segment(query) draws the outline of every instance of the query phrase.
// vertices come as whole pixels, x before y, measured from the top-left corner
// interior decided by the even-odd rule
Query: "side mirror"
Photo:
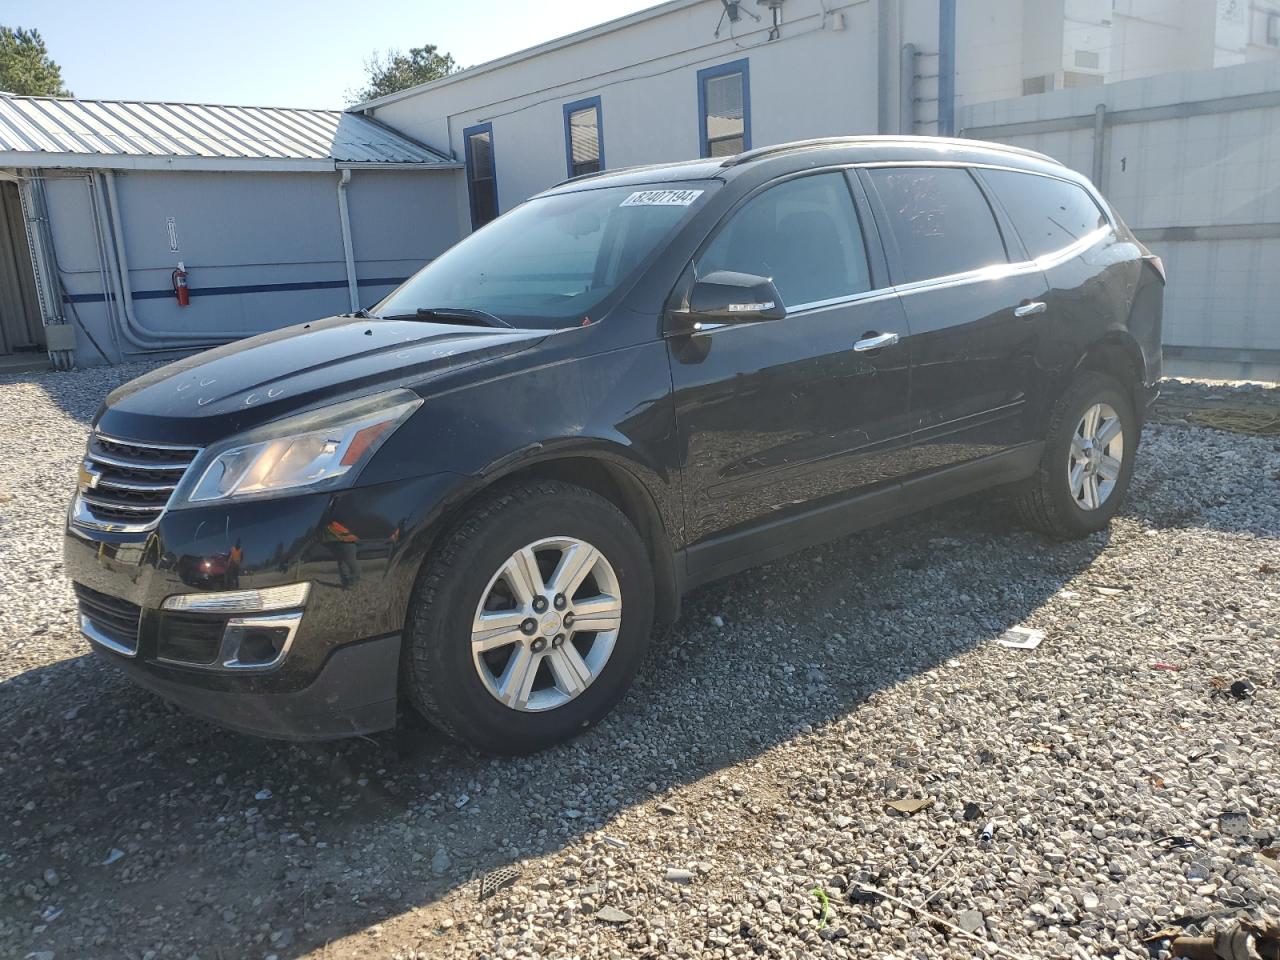
[[[670,312],[668,328],[673,333],[691,333],[713,326],[783,319],[786,315],[786,309],[772,279],[755,275],[728,271],[715,271],[696,281],[689,290],[686,307]]]

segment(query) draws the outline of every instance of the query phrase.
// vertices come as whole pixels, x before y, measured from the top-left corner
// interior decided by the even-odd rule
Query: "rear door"
[[[996,212],[970,170],[961,166],[903,165],[868,167],[861,171],[884,235],[889,268],[912,331],[911,401],[915,471],[931,470],[961,464],[1003,451],[1036,438],[1037,345],[1043,328],[1047,284],[1039,268],[1028,260],[1012,229],[998,225]]]
[[[909,344],[903,310],[887,282],[875,234],[864,235],[849,181],[841,171],[830,171],[773,183],[744,202],[716,229],[690,267],[697,276],[723,269],[772,277],[788,312],[781,320],[721,326],[669,339],[678,434],[682,446],[690,572],[712,576],[774,550],[778,554],[807,538],[788,520],[819,507],[866,491],[897,491],[894,482],[907,470]],[[854,344],[882,336],[880,348],[857,350]]]

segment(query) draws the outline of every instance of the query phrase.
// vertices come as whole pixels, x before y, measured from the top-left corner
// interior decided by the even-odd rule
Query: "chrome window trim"
[[[869,290],[844,296],[799,304],[793,307],[786,307],[788,320],[794,314],[806,313],[825,309],[830,307],[839,306],[882,299],[892,296],[897,291],[891,286]]]
[[[693,330],[694,334],[706,333],[736,328],[750,328],[759,324],[784,322],[830,308],[889,298],[895,295],[896,291],[891,287],[884,287],[845,296],[800,304],[793,307],[786,307],[786,316],[780,320],[761,320],[733,323],[696,323]]]

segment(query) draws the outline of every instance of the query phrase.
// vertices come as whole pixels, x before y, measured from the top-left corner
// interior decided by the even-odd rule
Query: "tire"
[[[1037,472],[1015,496],[1014,505],[1022,521],[1027,525],[1055,539],[1067,540],[1082,538],[1105,528],[1121,507],[1131,481],[1141,425],[1134,411],[1131,395],[1115,378],[1087,370],[1081,373],[1068,387],[1052,410],[1043,453]],[[1070,470],[1081,463],[1080,452],[1094,446],[1083,442],[1073,450],[1073,444],[1086,413],[1100,406],[1104,412],[1108,407],[1119,421],[1122,456],[1106,457],[1107,452],[1117,452],[1113,446],[1101,448],[1092,468],[1085,467],[1084,484],[1079,490],[1073,487]],[[1099,506],[1089,507],[1089,475],[1099,484],[1093,490],[1100,501]],[[1116,473],[1112,484],[1101,497],[1097,492],[1109,482],[1102,471]],[[1119,460],[1118,472],[1108,461]]]
[[[653,573],[644,542],[623,513],[602,496],[564,482],[537,480],[503,487],[470,510],[443,538],[421,570],[408,610],[403,663],[404,688],[414,707],[443,732],[486,753],[523,754],[569,739],[602,719],[624,695],[637,672],[650,641],[654,612]],[[578,545],[596,549],[604,564],[596,561],[562,611],[554,608],[555,596],[537,592],[522,550],[532,545],[539,579],[549,581],[572,550],[578,558],[594,556]],[[557,619],[580,608],[583,621],[593,609],[602,624],[612,623],[611,589],[618,593],[616,630],[574,631],[568,619],[553,627]],[[476,653],[473,632],[482,613],[491,620],[480,635],[502,645]],[[525,664],[539,664],[524,689],[513,680]],[[532,636],[508,625],[519,618],[525,627],[537,623]],[[540,613],[534,608],[539,596],[550,602]],[[499,694],[506,694],[517,706],[499,701]],[[594,607],[581,605],[594,596]]]

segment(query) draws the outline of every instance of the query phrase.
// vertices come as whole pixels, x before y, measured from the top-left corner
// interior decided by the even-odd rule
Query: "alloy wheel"
[[[621,621],[622,603],[618,578],[607,558],[593,545],[574,537],[551,537],[536,541],[513,553],[489,580],[473,618],[471,641],[475,670],[491,696],[516,711],[535,712],[555,709],[581,695],[600,675],[614,649]]]
[[[1111,495],[1120,476],[1124,454],[1124,437],[1120,419],[1115,409],[1105,403],[1097,403],[1088,408],[1080,419],[1072,436],[1067,473],[1068,487],[1077,506],[1085,510],[1095,510],[1101,507]]]

